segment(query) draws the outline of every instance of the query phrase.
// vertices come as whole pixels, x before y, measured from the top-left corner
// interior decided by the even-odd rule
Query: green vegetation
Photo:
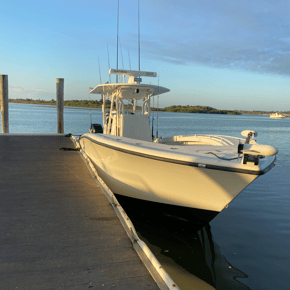
[[[244,114],[265,115],[269,115],[277,111],[256,111],[228,110],[220,110],[207,106],[188,106],[190,105],[185,106],[177,105],[179,106],[174,105],[169,107],[161,108],[151,108],[152,111],[176,112],[185,113],[201,113],[218,114],[222,114],[239,115]],[[101,108],[103,102],[101,98],[99,101],[87,100],[70,100],[64,101],[64,106],[76,107],[87,108]],[[14,103],[34,104],[41,105],[56,105],[56,101],[53,99],[49,101],[28,99],[9,99],[9,102]],[[285,111],[283,112],[279,112],[288,116],[290,115],[290,111]],[[106,102],[106,107],[110,106],[110,102],[108,99]],[[137,109],[142,109],[138,107]],[[127,108],[127,104],[125,107]]]
[[[207,106],[188,106],[190,105],[184,106],[174,106],[176,105],[168,107],[162,109],[152,108],[153,111],[161,111],[172,112],[191,113],[200,113],[219,114],[225,114],[238,115],[242,114],[238,111],[224,110],[218,110],[214,108]]]
[[[95,108],[101,108],[102,106],[102,100],[98,101],[84,100],[65,100],[64,102],[64,106],[78,107]],[[34,104],[43,105],[56,105],[56,101],[53,99],[49,101],[42,100],[24,99],[9,99],[9,102],[14,103]],[[109,105],[109,101],[107,101],[108,103]]]

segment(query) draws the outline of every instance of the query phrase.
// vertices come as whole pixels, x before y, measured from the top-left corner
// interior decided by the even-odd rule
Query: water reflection
[[[135,207],[126,203],[126,200],[119,201],[132,221],[140,238],[145,242],[174,281],[182,290],[187,289],[221,289],[225,290],[230,289],[250,289],[236,278],[247,278],[247,275],[234,267],[227,260],[221,253],[218,245],[214,242],[209,223],[200,229],[194,224],[156,213],[148,212],[148,210]]]
[[[221,254],[219,247],[214,241],[211,231],[210,225],[207,225],[197,233],[199,237],[200,242],[203,248],[205,258],[207,266],[208,266],[211,273],[215,288],[218,289],[250,289],[245,285],[241,282],[236,279],[239,278],[247,278],[248,276],[244,273],[231,265],[227,260],[226,257]]]

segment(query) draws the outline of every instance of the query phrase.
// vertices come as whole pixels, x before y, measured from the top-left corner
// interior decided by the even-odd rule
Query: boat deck
[[[62,135],[24,135],[2,134],[0,138],[0,194],[1,246],[0,257],[1,289],[104,289],[160,289],[157,285],[135,251],[123,227],[111,205],[92,176],[85,163],[78,152],[71,150],[58,150],[62,148],[75,148],[70,138]]]

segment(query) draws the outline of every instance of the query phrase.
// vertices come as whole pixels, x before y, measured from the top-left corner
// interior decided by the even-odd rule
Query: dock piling
[[[57,133],[63,134],[64,132],[64,120],[63,116],[64,104],[64,79],[62,78],[57,78],[56,81],[56,89],[57,115]]]
[[[8,75],[0,75],[0,97],[1,115],[2,129],[2,133],[9,133],[9,127],[8,108],[8,100],[9,102],[8,95]]]

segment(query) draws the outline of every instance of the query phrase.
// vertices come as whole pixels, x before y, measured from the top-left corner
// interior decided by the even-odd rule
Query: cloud
[[[156,38],[152,39],[149,33],[142,37],[142,52],[145,56],[170,63],[186,64],[195,63],[209,66],[283,75],[290,76],[290,52],[289,48],[290,42],[289,34],[290,22],[288,14],[290,7],[290,1],[244,1],[239,3],[235,1],[225,1],[221,2],[211,1],[178,1],[178,6],[173,3],[177,2],[169,0],[167,10],[163,10],[161,20],[153,20],[156,26]]]
[[[35,87],[29,88],[31,87],[15,86],[9,86],[9,97],[16,98],[28,98],[35,99],[42,98],[51,97],[55,92],[52,91],[52,89],[44,87],[37,88]]]

